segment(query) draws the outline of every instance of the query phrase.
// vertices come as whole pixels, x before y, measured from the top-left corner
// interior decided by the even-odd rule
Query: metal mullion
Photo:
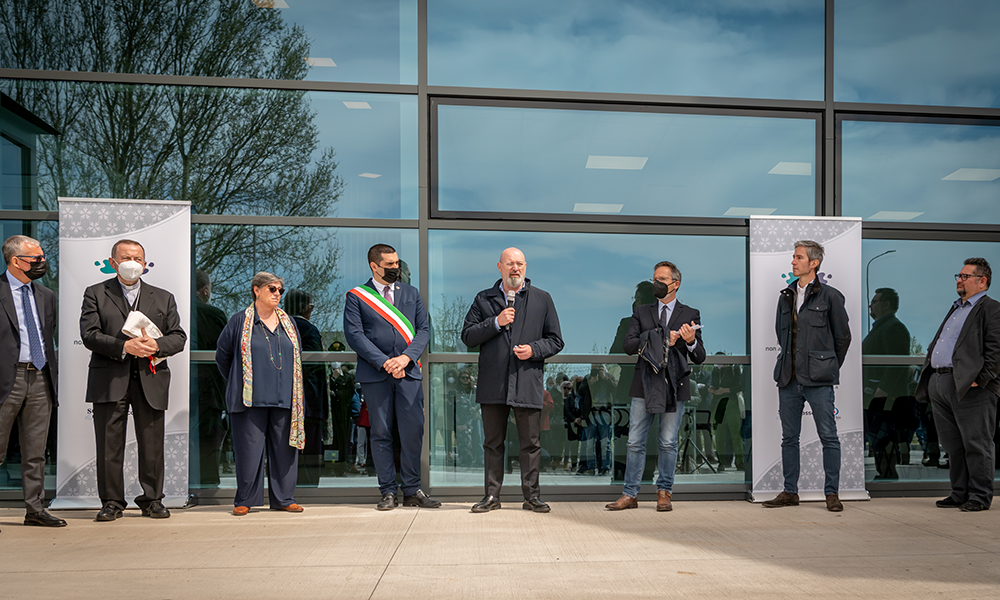
[[[760,109],[776,111],[819,111],[824,109],[823,101],[691,96],[563,91],[496,88],[478,88],[443,86],[428,86],[428,93],[434,97],[451,97],[463,103],[476,100],[497,101],[511,100],[515,101],[540,102],[557,101],[567,103],[598,103],[602,105],[641,105],[683,108]],[[612,110],[621,109],[614,106]]]
[[[431,230],[463,230],[536,232],[569,233],[612,233],[662,235],[733,236],[749,236],[749,227],[746,219],[723,219],[727,222],[700,225],[665,222],[661,224],[650,224],[651,218],[643,219],[643,223],[610,222],[534,221],[510,221],[485,218],[481,220],[471,219],[433,219],[430,226]],[[493,215],[497,213],[483,213]]]
[[[886,117],[905,117],[959,119],[1000,119],[1000,108],[978,107],[939,106],[919,105],[863,103],[845,102],[834,102],[834,108],[838,114],[851,114],[860,117],[868,117],[874,120],[882,120]]]
[[[258,89],[382,94],[411,95],[417,93],[417,86],[401,84],[387,84],[310,81],[188,76],[122,73],[111,73],[10,69],[0,69],[0,79],[12,79],[88,83],[198,87]]]
[[[432,137],[429,119],[430,106],[427,89],[427,0],[417,0],[417,28],[418,54],[417,61],[418,79],[417,83],[418,155],[418,247],[420,271],[419,289],[425,308],[430,306],[429,289],[429,264],[428,221],[430,217],[429,200],[430,163],[429,158],[429,144]],[[424,416],[423,444],[421,449],[420,464],[421,481],[426,482],[428,490],[434,493],[430,481],[430,462],[433,433],[431,429],[431,408],[429,400],[422,403]],[[422,377],[421,385],[424,399],[430,399],[430,377]],[[423,353],[423,361],[429,360],[429,344]]]
[[[546,363],[555,364],[588,364],[592,363],[607,364],[619,364],[632,365],[636,363],[636,356],[619,354],[610,355],[586,354],[561,354],[545,360]],[[426,358],[428,363],[478,363],[479,353],[429,353]],[[750,364],[750,355],[709,355],[702,364],[709,365]]]
[[[259,215],[220,214],[191,214],[191,224],[246,225],[269,226],[343,227],[348,228],[417,228],[418,220],[406,219],[350,218],[330,217],[263,216]]]

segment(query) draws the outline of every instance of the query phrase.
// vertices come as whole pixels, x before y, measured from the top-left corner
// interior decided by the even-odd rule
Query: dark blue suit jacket
[[[396,281],[393,285],[394,305],[413,325],[416,334],[409,346],[392,325],[355,295],[350,293],[346,295],[344,314],[344,330],[347,342],[359,357],[355,378],[356,382],[367,383],[379,382],[391,377],[382,367],[386,360],[405,354],[412,360],[405,370],[406,377],[421,379],[422,375],[417,362],[429,342],[429,324],[426,310],[417,288]],[[379,285],[370,279],[364,284],[380,293]]]

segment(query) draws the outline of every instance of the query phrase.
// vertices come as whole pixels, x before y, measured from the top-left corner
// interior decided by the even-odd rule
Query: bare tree
[[[39,139],[39,208],[54,210],[59,196],[174,199],[191,201],[196,213],[291,216],[331,216],[345,184],[338,174],[334,149],[319,147],[318,131],[306,92],[284,90],[102,84],[9,80],[0,83],[5,92],[63,134]],[[293,80],[305,79],[309,44],[302,28],[284,24],[278,11],[262,8],[244,0],[48,0],[0,0],[0,65],[9,68]],[[308,289],[321,298],[336,278],[339,250],[333,230],[320,228],[205,225],[195,228],[193,247],[196,265],[212,276],[215,295],[230,310],[246,303],[245,286],[256,269],[281,272],[293,287]]]

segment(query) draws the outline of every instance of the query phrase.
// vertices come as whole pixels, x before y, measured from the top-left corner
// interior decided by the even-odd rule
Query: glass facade
[[[360,4],[344,0],[182,0],[144,4],[132,1],[99,6],[85,0],[58,0],[29,6],[15,1],[3,1],[0,20],[8,39],[0,47],[0,68],[113,73],[393,84],[417,84],[417,0],[371,0]]]
[[[43,284],[59,290],[57,197],[152,198],[192,202],[192,281],[212,283],[211,297],[192,299],[190,488],[197,497],[225,498],[234,488],[228,418],[221,405],[212,323],[245,307],[249,281],[256,270],[272,270],[309,295],[322,341],[303,356],[314,405],[297,483],[313,498],[355,498],[376,488],[353,368],[358,359],[342,334],[344,293],[370,277],[366,251],[373,243],[391,243],[405,263],[403,279],[419,287],[429,312],[432,340],[424,357],[425,429],[423,475],[429,494],[478,496],[483,481],[481,420],[472,395],[478,376],[477,353],[460,342],[461,323],[476,292],[496,284],[499,253],[512,245],[525,251],[531,283],[553,294],[566,347],[545,368],[549,398],[542,482],[546,495],[620,492],[628,430],[628,388],[634,363],[622,353],[621,333],[636,302],[649,302],[646,289],[656,261],[672,260],[683,273],[680,300],[701,310],[708,361],[691,372],[698,391],[683,415],[677,489],[742,498],[752,447],[748,344],[748,215],[862,216],[864,288],[871,317],[863,325],[866,473],[872,492],[901,493],[947,486],[946,458],[937,447],[926,408],[912,402],[914,376],[955,292],[952,276],[971,255],[1000,264],[998,60],[997,7],[985,0],[960,3],[796,0],[779,2],[472,3],[449,0],[335,0],[175,0],[160,3],[0,0],[0,212],[3,237],[24,233],[40,239],[51,263]],[[591,378],[602,381],[607,402],[591,415],[567,414],[566,397]],[[910,338],[892,346],[876,343],[873,329],[892,303]],[[0,469],[0,500],[18,498],[20,457],[14,440]],[[508,455],[508,490],[516,489],[517,452]],[[53,428],[47,459],[54,470],[57,431]]]
[[[852,102],[1000,108],[1000,50],[994,33],[1000,25],[1000,6],[990,0],[970,0],[958,3],[943,3],[932,0],[897,0],[886,2],[870,2],[863,0],[836,0],[834,14],[835,46],[834,100],[842,102]]]
[[[518,89],[820,100],[823,94],[824,1],[820,0],[794,0],[776,3],[660,1],[629,0],[612,4],[592,0],[543,4],[524,0],[483,5],[453,0],[428,0],[428,78],[430,85]]]
[[[542,467],[539,480],[543,488],[569,486],[621,486],[624,482],[631,401],[628,391],[635,370],[634,365],[609,363],[565,364],[550,362],[545,366],[545,388],[541,418]],[[694,366],[690,377],[696,389],[681,418],[675,483],[742,484],[747,478],[746,469],[751,462],[749,370],[737,364]],[[474,363],[436,363],[430,372],[430,483],[442,487],[481,487],[484,478],[482,419],[475,398],[479,366]],[[505,460],[505,484],[516,486],[519,480],[517,431],[511,421],[507,430]],[[642,483],[647,485],[656,481],[657,436],[653,428],[649,436]]]
[[[61,82],[0,80],[0,89],[28,111],[57,128],[59,135],[38,136],[38,197],[41,209],[56,210],[56,197],[99,197],[184,199],[192,202],[194,213],[316,217],[409,218],[417,217],[417,146],[416,100],[410,96],[171,86],[108,85]],[[11,153],[4,144],[5,169]]]
[[[845,119],[841,122],[843,215],[860,216],[867,220],[941,223],[998,224],[1000,213],[997,208],[1000,197],[1000,159],[1000,123],[985,121],[961,124],[920,121],[896,122]]]
[[[540,213],[594,215],[745,217],[752,214],[811,215],[815,213],[817,137],[817,121],[812,118],[785,118],[599,110],[520,108],[505,106],[437,106],[437,209],[443,212]]]
[[[738,237],[617,235],[611,234],[542,233],[483,231],[431,231],[429,237],[430,280],[428,290],[433,328],[432,351],[467,352],[459,337],[466,313],[478,291],[498,284],[500,277],[496,267],[502,250],[513,245],[522,250],[526,258],[526,275],[533,285],[550,292],[559,315],[566,354],[623,354],[622,343],[634,306],[651,302],[651,292],[642,287],[653,278],[652,266],[661,260],[671,260],[679,267],[683,281],[677,295],[683,302],[699,309],[706,324],[703,335],[708,353],[746,354],[746,240]],[[716,265],[709,273],[701,269],[701,261]],[[699,257],[697,264],[690,257]]]

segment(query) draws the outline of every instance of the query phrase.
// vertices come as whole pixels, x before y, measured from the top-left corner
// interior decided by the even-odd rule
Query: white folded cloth
[[[127,318],[125,323],[122,328],[122,332],[131,338],[142,337],[142,329],[145,329],[147,335],[151,338],[156,339],[162,337],[162,333],[154,323],[145,315],[139,311],[131,311]],[[166,359],[163,357],[150,357],[154,366]]]

